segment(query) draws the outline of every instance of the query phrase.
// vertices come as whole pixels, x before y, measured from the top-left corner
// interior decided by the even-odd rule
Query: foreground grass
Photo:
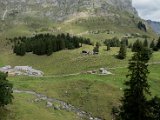
[[[14,98],[15,97],[12,105],[7,106],[7,109],[5,110],[0,110],[1,111],[0,120],[65,120],[73,120],[78,119],[76,120],[80,119],[73,113],[65,111],[57,111],[51,108],[48,108],[46,107],[46,103],[42,102],[33,102],[33,101],[35,98],[36,97],[31,95],[25,94],[14,94]]]
[[[100,55],[82,55],[81,52],[83,50],[91,51],[94,47],[85,45],[83,47],[78,49],[72,50],[65,50],[55,53],[49,57],[45,56],[37,56],[30,53],[23,57],[16,56],[12,53],[5,52],[0,55],[0,65],[3,66],[8,64],[13,66],[20,65],[28,65],[41,70],[45,73],[45,76],[40,78],[23,76],[10,77],[8,78],[13,84],[16,89],[28,90],[32,90],[37,92],[42,93],[50,97],[54,97],[67,102],[85,111],[90,112],[97,117],[101,117],[107,120],[109,120],[113,117],[110,115],[112,107],[119,105],[119,100],[123,94],[123,90],[124,86],[123,84],[126,79],[127,69],[128,61],[133,53],[128,48],[127,57],[125,60],[119,60],[114,57],[118,52],[120,48],[111,48],[111,51],[106,51],[106,46],[100,46]],[[50,110],[45,107],[44,103],[29,103],[35,97],[25,94],[19,95],[15,93],[15,99],[12,105],[7,109],[11,110],[11,115],[15,120],[19,119],[23,120],[28,119],[43,119],[53,120],[69,119],[67,120],[77,119],[73,113],[69,113],[64,111],[58,111]],[[160,65],[159,64],[155,65],[150,65],[149,69],[151,72],[149,76],[149,83],[151,86],[152,95],[156,95],[160,96],[160,91],[159,87],[160,83]],[[98,70],[102,67],[110,68],[109,69],[114,75],[105,76],[85,74],[81,74],[73,76],[68,76],[64,77],[63,74],[69,74],[85,72],[89,70]],[[153,56],[150,62],[160,62],[160,52],[154,52]],[[42,114],[40,113],[45,113],[44,117],[40,117],[38,114]],[[37,113],[36,112],[39,107],[40,111]],[[34,114],[28,114],[32,112]],[[123,68],[116,68],[121,67]]]
[[[123,84],[126,79],[125,75],[127,74],[127,68],[120,68],[118,69],[112,70],[110,71],[114,74],[108,76],[90,75],[84,74],[75,76],[61,77],[46,77],[42,78],[24,77],[23,76],[19,77],[10,77],[9,80],[13,83],[15,88],[18,89],[29,90],[33,90],[37,92],[42,93],[50,97],[59,98],[57,99],[63,100],[74,105],[75,106],[80,108],[83,110],[93,113],[94,116],[105,118],[105,119],[110,120],[112,116],[110,115],[112,106],[116,106],[119,105],[119,100],[123,93],[122,89],[123,91],[124,85]],[[160,69],[160,65],[151,65],[149,68],[151,72],[149,76],[149,83],[151,87],[152,94],[153,96],[155,95],[160,96],[160,91],[159,87],[160,83],[160,74],[159,76]]]

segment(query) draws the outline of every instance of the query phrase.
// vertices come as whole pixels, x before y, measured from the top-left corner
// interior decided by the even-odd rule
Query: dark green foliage
[[[81,47],[82,45],[82,43],[87,44],[91,44],[91,43],[90,39],[85,39],[81,37],[71,36],[68,34],[66,35],[62,33],[63,34],[58,34],[57,36],[48,34],[40,34],[33,36],[35,37],[27,37],[29,38],[24,37],[14,38],[10,41],[14,41],[14,45],[13,52],[17,54],[17,55],[21,55],[21,56],[25,55],[26,52],[33,52],[33,54],[39,55],[43,55],[47,54],[48,56],[52,54],[54,52],[59,51],[65,49],[72,49],[79,48],[81,43]]]
[[[13,95],[12,96],[13,90],[12,92],[13,85],[10,83],[9,82],[6,78],[7,78],[7,74],[0,72],[0,107],[4,107],[4,106],[9,104],[12,103]]]
[[[143,47],[142,42],[138,40],[133,44],[132,48],[132,52],[137,52],[142,51]]]
[[[99,51],[99,47],[100,45],[97,41],[96,45],[93,50],[94,53],[98,53]]]
[[[153,39],[150,45],[150,49],[151,47],[153,49],[155,46],[155,41]]]
[[[153,51],[152,50],[152,49],[144,47],[141,52],[142,57],[140,58],[144,58],[141,60],[145,61],[149,61],[149,60],[152,56]]]
[[[110,47],[119,47],[120,46],[120,42],[118,38],[115,37],[111,39],[106,39],[104,42],[105,45],[107,46],[109,43]]]
[[[121,44],[125,44],[127,47],[129,43],[127,37],[126,39],[125,37],[121,39]]]
[[[128,46],[128,48],[132,48],[132,44],[131,42]]]
[[[149,117],[149,108],[147,102],[146,95],[150,95],[149,86],[147,80],[148,74],[149,74],[147,62],[148,62],[148,58],[147,60],[143,58],[143,53],[142,51],[137,51],[129,62],[129,65],[128,70],[129,68],[129,73],[127,76],[128,79],[129,77],[129,81],[126,81],[125,84],[127,86],[124,90],[124,95],[121,100],[122,105],[120,106],[119,113],[116,117],[116,120],[150,120]]]
[[[26,52],[26,47],[24,43],[20,43],[20,44],[15,45],[13,52],[17,54],[16,55],[24,56]]]
[[[158,47],[156,46],[154,46],[153,51],[158,51]]]
[[[154,51],[158,51],[158,48],[156,44],[155,45],[155,40],[153,40],[150,45],[150,48]],[[158,43],[157,42],[157,44],[158,44]]]
[[[150,109],[149,108],[150,114],[149,112],[150,116],[150,119],[148,120],[160,120],[160,98],[156,97],[152,98],[149,102],[148,100],[148,105]]]
[[[160,48],[160,37],[159,38],[156,46],[159,50]]]
[[[143,31],[147,32],[146,26],[143,22],[142,24],[142,21],[139,21],[138,24],[138,28],[141,30],[145,30]]]
[[[148,47],[148,41],[146,37],[143,43],[143,47]]]
[[[53,47],[52,49],[53,45],[52,47],[52,41],[50,40],[48,40],[47,44],[46,48],[47,47],[46,53],[49,57],[53,52]]]
[[[125,59],[126,57],[126,53],[127,49],[125,44],[121,44],[118,56],[117,55],[118,59]]]
[[[99,52],[99,48],[95,46],[93,50],[94,53],[98,53]]]
[[[111,50],[110,49],[110,44],[108,44],[107,47],[107,51]]]

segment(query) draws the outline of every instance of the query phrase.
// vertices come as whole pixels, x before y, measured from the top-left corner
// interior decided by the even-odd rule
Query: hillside
[[[48,17],[53,20],[60,21],[58,20],[63,20],[69,17],[70,16],[72,16],[81,12],[85,12],[89,15],[91,16],[100,15],[107,16],[112,14],[116,14],[114,10],[128,11],[133,14],[137,15],[136,11],[132,6],[132,1],[130,0],[118,0],[120,1],[114,0],[82,0],[84,1],[78,0],[38,0],[34,1],[30,0],[16,0],[12,1],[8,0],[7,1],[1,0],[0,3],[1,7],[0,14],[2,16],[1,19],[4,20],[8,19],[9,18],[15,17],[30,16],[42,18],[43,17]]]
[[[94,40],[98,38],[92,33],[97,33],[96,36],[99,36],[99,39],[106,39],[106,37],[110,37],[114,36],[123,37],[127,33],[131,34],[139,33],[142,35],[148,35],[155,38],[155,35],[147,23],[146,23],[148,31],[147,33],[138,29],[136,24],[140,21],[143,21],[138,16],[137,12],[133,6],[132,8],[132,0],[85,0],[81,1],[73,0],[38,0],[34,1],[30,0],[16,0],[12,1],[8,0],[9,1],[0,0],[0,13],[1,19],[0,24],[1,26],[0,31],[4,39],[5,36],[8,37],[27,35],[31,35],[42,32],[59,33],[66,32],[91,38]],[[116,34],[107,35],[108,31]]]
[[[128,73],[128,62],[133,54],[132,50],[128,46],[127,50],[126,59],[122,60],[116,58],[119,51],[119,47],[110,47],[109,51],[103,41],[116,37],[120,40],[123,38],[128,38],[128,45],[132,44],[138,39],[144,42],[144,38],[148,37],[148,44],[150,44],[150,40],[157,37],[147,22],[139,17],[137,12],[132,5],[132,0],[0,0],[0,68],[6,66],[11,66],[12,69],[8,72],[9,75],[7,79],[13,84],[14,96],[13,104],[7,105],[5,109],[0,108],[0,120],[82,120],[112,120],[113,118],[111,112],[113,107],[119,106],[122,95],[125,87],[123,82],[127,80],[126,76]],[[160,73],[160,51],[154,51],[149,63],[149,68],[150,72],[148,80],[153,97],[155,95],[160,96]],[[24,74],[19,74],[24,70],[20,69],[19,71],[12,70],[17,66],[25,68],[29,66],[34,68],[35,70],[42,71],[43,75],[39,77],[35,75],[35,71],[29,74],[29,70],[25,70]],[[139,29],[137,25],[141,20],[146,26],[147,32]],[[95,42],[99,42],[99,53],[94,55],[93,51]],[[84,38],[90,38],[92,44],[81,43],[80,41]],[[25,51],[25,56],[19,56],[13,53],[18,50],[19,51]],[[111,74],[102,74],[101,72],[102,68]],[[77,47],[74,47],[74,42],[78,43]],[[72,37],[65,36],[67,32]],[[51,54],[46,54],[47,51],[52,51]],[[18,47],[14,47],[14,43],[17,43]],[[24,47],[19,47],[20,43]],[[42,35],[47,36],[43,39]],[[64,33],[62,36],[58,36],[62,33]],[[86,55],[83,51],[88,52]],[[25,38],[21,40],[21,42],[19,38]],[[26,49],[31,48],[30,51]],[[42,50],[44,52],[39,54]],[[34,53],[32,50],[34,47]]]

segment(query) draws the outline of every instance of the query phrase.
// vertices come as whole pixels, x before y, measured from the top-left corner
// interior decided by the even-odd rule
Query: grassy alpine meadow
[[[4,65],[9,65],[14,66],[23,65],[21,66],[27,65],[31,66],[44,72],[46,76],[47,75],[54,75],[69,74],[81,72],[85,71],[90,70],[98,69],[102,67],[110,67],[108,68],[114,67],[123,66],[127,64],[127,59],[129,59],[132,53],[130,52],[129,51],[128,57],[125,61],[116,59],[114,55],[118,54],[119,48],[112,48],[111,51],[106,51],[107,47],[105,46],[100,47],[100,54],[98,55],[86,55],[82,54],[82,50],[91,51],[93,50],[94,46],[92,46],[84,45],[83,47],[78,49],[72,50],[65,50],[53,53],[51,56],[40,56],[34,55],[31,53],[29,53],[22,57],[21,56],[17,56],[11,52],[9,54],[8,52],[1,54],[1,64]],[[116,63],[120,63],[121,64],[116,64]]]
[[[27,65],[31,66],[36,69],[43,71],[45,73],[44,77],[13,76],[9,76],[8,78],[11,83],[13,83],[14,89],[36,91],[34,92],[41,93],[52,98],[56,98],[64,101],[75,106],[76,107],[93,114],[93,116],[100,117],[108,120],[112,119],[111,112],[112,106],[119,106],[121,96],[123,95],[124,81],[128,79],[126,77],[127,71],[128,61],[133,54],[129,48],[127,51],[127,58],[124,60],[120,60],[115,57],[118,54],[119,48],[113,48],[112,47],[110,51],[106,51],[107,47],[102,45],[100,47],[100,51],[99,55],[87,55],[81,54],[82,50],[92,51],[94,46],[83,45],[81,48],[72,50],[65,50],[58,52],[54,53],[50,56],[39,56],[29,53],[22,57],[17,56],[10,51],[3,52],[0,56],[0,65],[2,66],[9,65],[14,66],[23,65],[21,66]],[[26,119],[33,120],[35,119],[42,120],[46,119],[51,120],[64,120],[62,119],[71,120],[77,120],[79,119],[76,114],[72,112],[68,112],[64,110],[56,110],[46,107],[46,102],[32,102],[35,98],[35,96],[27,94],[22,94],[14,93],[14,100],[12,105],[7,106],[7,110],[10,113],[5,116],[7,120],[28,120]],[[160,96],[160,92],[159,88],[160,82],[160,64],[158,64],[160,59],[160,55],[159,51],[154,53],[149,63],[158,62],[154,65],[149,65],[150,74],[148,79],[151,87],[152,95]],[[89,74],[83,74],[86,72],[92,70],[97,70],[97,71],[101,68],[106,68],[113,74],[105,76],[96,74],[95,75]],[[2,111],[5,113],[6,111]],[[74,74],[79,73],[81,74]]]

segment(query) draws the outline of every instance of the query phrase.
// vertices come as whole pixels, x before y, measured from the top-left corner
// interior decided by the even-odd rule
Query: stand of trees
[[[11,39],[11,42],[14,42],[13,51],[17,55],[23,56],[27,52],[33,52],[33,54],[40,55],[50,55],[54,52],[59,51],[65,49],[73,49],[78,48],[82,46],[82,44],[87,44],[91,45],[92,44],[90,40],[91,39],[86,39],[81,37],[71,36],[68,34],[60,34],[56,35],[46,34],[39,34],[33,37],[22,37]]]
[[[121,43],[119,39],[116,37],[115,37],[111,39],[106,39],[104,42],[104,43],[107,47],[108,44],[110,47],[120,47]]]
[[[120,47],[122,43],[123,44],[125,44],[123,45],[128,46],[129,43],[127,38],[123,38],[120,40],[116,37],[115,37],[111,39],[106,39],[104,42],[104,43],[106,46],[115,47]]]

